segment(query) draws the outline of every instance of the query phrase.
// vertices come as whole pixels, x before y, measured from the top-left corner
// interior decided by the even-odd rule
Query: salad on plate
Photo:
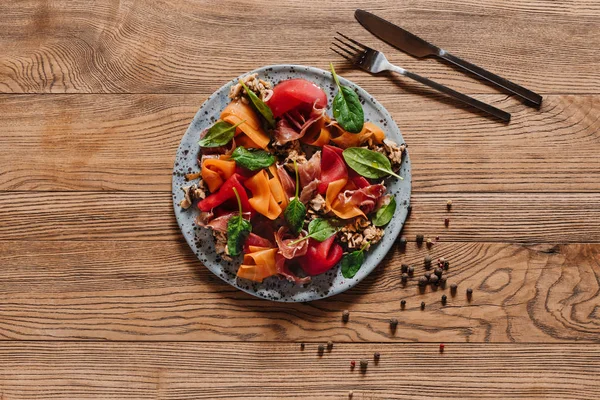
[[[362,105],[358,96],[351,88],[341,85],[331,65],[332,77],[338,90],[331,105],[332,115],[327,114],[327,94],[311,81],[299,78],[284,80],[274,85],[255,74],[245,76],[232,86],[229,93],[230,102],[221,112],[218,120],[200,134],[198,158],[199,172],[187,174],[183,200],[179,204],[182,209],[199,208],[199,213],[195,220],[197,226],[210,230],[214,238],[216,252],[225,260],[239,260],[237,278],[258,282],[275,275],[298,284],[307,284],[313,276],[322,274],[339,265],[344,278],[352,278],[359,270],[370,247],[382,240],[385,225],[393,218],[397,203],[393,195],[386,193],[386,179],[403,179],[398,174],[407,145],[390,140],[379,125],[365,120]]]

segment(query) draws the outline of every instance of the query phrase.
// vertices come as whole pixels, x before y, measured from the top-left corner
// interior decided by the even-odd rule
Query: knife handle
[[[445,51],[440,49],[438,56],[443,59],[496,85],[513,94],[514,94],[531,103],[538,108],[541,106],[542,100],[542,96],[508,80],[477,66],[459,58]]]
[[[393,66],[392,70],[417,81],[452,97],[462,102],[472,106],[489,114],[500,119],[505,122],[509,122],[511,118],[511,114],[502,110],[461,93],[443,85],[399,67]]]

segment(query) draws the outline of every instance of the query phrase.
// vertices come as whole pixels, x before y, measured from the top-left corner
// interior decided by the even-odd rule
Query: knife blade
[[[462,69],[474,74],[505,90],[522,98],[529,104],[539,108],[542,102],[542,96],[482,68],[459,58],[409,32],[404,29],[373,14],[358,8],[355,12],[355,17],[362,26],[377,37],[396,48],[415,57],[420,58],[431,56],[435,56],[451,63]]]

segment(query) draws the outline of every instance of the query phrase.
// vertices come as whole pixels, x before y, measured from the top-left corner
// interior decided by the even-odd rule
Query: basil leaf
[[[383,226],[389,223],[393,216],[396,209],[396,204],[395,197],[391,196],[389,204],[383,206],[377,211],[375,216],[372,221],[373,225],[378,227]]]
[[[308,230],[308,236],[306,237],[311,237],[319,242],[323,242],[329,238],[337,232],[336,228],[330,224],[328,220],[319,218],[313,220],[309,223]]]
[[[365,148],[356,147],[352,147],[344,150],[342,154],[345,161],[352,169],[362,176],[373,179],[381,178],[390,175],[391,175],[401,179],[404,179],[392,171],[389,159],[382,154]]]
[[[338,92],[333,101],[333,116],[341,127],[345,130],[351,133],[359,133],[363,129],[364,121],[364,112],[358,96],[351,88],[341,85],[335,71],[332,63],[330,63],[332,74],[335,82],[338,88]]]
[[[251,102],[256,110],[260,113],[267,123],[271,128],[275,128],[276,123],[273,115],[272,111],[267,104],[256,95],[253,91],[249,90],[247,86],[240,80],[239,82],[245,90]]]
[[[230,218],[227,225],[227,247],[229,255],[233,256],[237,256],[241,254],[246,240],[251,232],[252,227],[250,222],[246,220],[240,215],[237,215]]]
[[[341,269],[342,275],[346,278],[353,278],[360,269],[364,261],[364,251],[361,249],[344,255],[341,261]]]
[[[291,232],[295,234],[299,234],[302,229],[306,215],[306,208],[304,204],[300,202],[298,198],[294,198],[288,205],[284,211],[284,217],[290,228]]]
[[[254,171],[269,167],[271,165],[275,162],[275,157],[271,154],[263,150],[246,149],[242,146],[238,146],[231,155],[231,159],[235,160],[236,163],[242,167]]]
[[[205,136],[198,142],[201,147],[217,147],[225,145],[231,141],[235,134],[236,127],[245,122],[245,120],[235,125],[232,125],[224,121],[219,121],[209,128]]]

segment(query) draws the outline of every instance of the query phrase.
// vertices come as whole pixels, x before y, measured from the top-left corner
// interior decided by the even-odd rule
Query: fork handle
[[[453,64],[482,78],[498,86],[511,93],[516,95],[529,102],[537,108],[541,107],[542,100],[542,96],[534,92],[484,69],[459,58],[441,49],[437,56]]]
[[[450,88],[414,73],[411,72],[399,67],[393,66],[393,71],[417,81],[436,90],[446,94],[464,103],[472,106],[476,108],[502,120],[502,121],[509,122],[511,118],[511,114],[488,104],[456,91]]]

